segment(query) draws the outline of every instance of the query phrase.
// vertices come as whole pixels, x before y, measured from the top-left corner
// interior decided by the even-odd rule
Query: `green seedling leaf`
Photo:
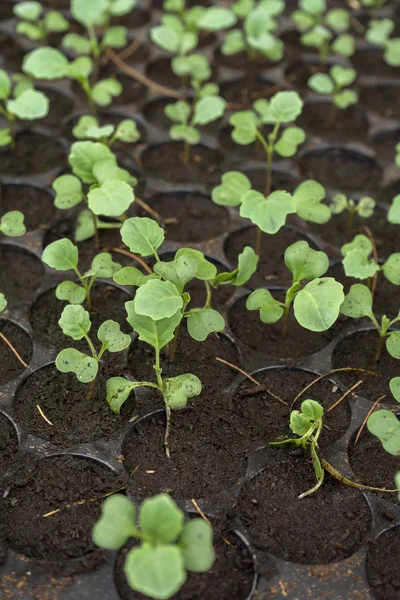
[[[260,318],[262,322],[270,324],[275,323],[282,317],[284,310],[282,303],[274,299],[270,291],[265,289],[257,289],[248,296],[246,303],[246,308],[251,311],[256,310],[260,310]]]
[[[393,31],[395,24],[392,19],[378,19],[380,20],[372,19],[369,22],[367,31],[365,35],[365,38],[368,43],[380,46],[385,46],[389,39]]]
[[[13,7],[13,11],[16,17],[20,19],[25,19],[29,21],[37,21],[39,18],[42,11],[42,6],[39,2],[33,1],[27,1],[25,2],[21,2]]]
[[[242,197],[242,203],[240,209],[240,214],[242,217],[249,218],[253,224],[257,225],[260,229],[266,233],[273,234],[278,232],[285,223],[288,215],[296,212],[296,208],[294,199],[288,192],[282,191],[275,191],[267,197],[260,193],[252,190],[245,193]]]
[[[160,494],[145,500],[140,507],[139,516],[139,523],[142,533],[158,543],[172,543],[177,539],[182,530],[184,522],[184,514],[177,506],[168,494]],[[184,374],[182,381],[185,381],[186,377]]]
[[[168,378],[164,380],[165,387],[164,394],[164,400],[171,409],[176,410],[183,409],[187,404],[188,399],[200,395],[202,387],[200,379],[196,376],[190,373],[186,373],[172,378]]]
[[[362,284],[355,284],[351,286],[350,290],[346,296],[344,301],[339,311],[344,315],[353,318],[369,317],[372,313],[373,300],[372,295],[368,287]]]
[[[303,106],[303,101],[297,92],[291,91],[282,91],[284,92],[279,92],[272,97],[269,104],[269,108],[270,122],[275,123],[288,123],[296,120],[297,117],[301,114]]]
[[[307,399],[302,402],[301,409],[302,414],[308,418],[311,422],[316,421],[322,418],[323,414],[323,408],[319,402],[313,400]]]
[[[7,104],[7,110],[19,118],[27,120],[34,120],[42,118],[48,114],[49,106],[49,101],[46,95],[42,92],[31,89],[28,89],[23,92],[14,100],[9,100]]]
[[[237,18],[234,12],[227,8],[215,6],[208,8],[204,11],[202,16],[198,22],[199,29],[210,31],[218,31],[232,27],[236,22]]]
[[[74,236],[74,241],[79,242],[84,240],[89,239],[95,235],[96,230],[92,212],[86,208],[78,214]]]
[[[387,410],[378,410],[369,417],[367,423],[368,430],[380,440],[385,451],[392,455],[396,456],[400,456],[400,423],[395,414]]]
[[[338,54],[342,56],[349,57],[353,55],[355,51],[355,41],[354,37],[348,34],[342,34],[336,38],[332,45],[332,53]]]
[[[393,224],[400,224],[400,195],[398,195],[393,198],[392,203],[389,209],[388,214],[388,221]]]
[[[335,87],[334,83],[329,75],[320,73],[313,74],[308,80],[308,86],[314,91],[320,94],[331,94],[335,91]]]
[[[129,286],[135,286],[139,287],[145,283],[150,279],[154,279],[158,278],[157,274],[145,275],[138,269],[134,267],[124,267],[115,272],[113,278],[114,282],[120,285]]]
[[[190,336],[197,341],[205,341],[210,333],[221,332],[225,327],[225,322],[223,317],[215,310],[211,308],[205,308],[203,310],[191,313],[187,319],[187,326]]]
[[[140,133],[138,129],[135,121],[131,119],[125,119],[121,121],[117,127],[115,135],[117,139],[125,143],[133,143],[137,142],[140,138]]]
[[[106,399],[112,411],[116,414],[120,414],[121,407],[128,398],[134,389],[143,385],[142,382],[133,382],[121,377],[112,377],[106,381],[106,391],[107,389]]]
[[[59,271],[76,270],[78,263],[78,248],[67,238],[57,240],[48,245],[43,252],[41,260],[51,267]]]
[[[111,3],[108,9],[112,15],[117,16],[122,16],[131,12],[131,10],[137,5],[137,0],[111,0]]]
[[[64,308],[59,321],[59,325],[63,331],[63,333],[76,341],[83,339],[88,333],[91,327],[91,323],[89,313],[80,305],[74,305],[70,304]]]
[[[62,13],[53,10],[48,12],[47,12],[44,18],[44,25],[48,32],[61,33],[68,30],[69,26],[68,20],[64,17]]]
[[[354,250],[359,250],[363,252],[365,256],[369,256],[372,252],[372,243],[366,235],[361,234],[357,234],[351,242],[344,244],[341,248],[341,252],[344,257],[350,252]]]
[[[348,205],[348,201],[346,196],[343,194],[337,194],[333,196],[333,198],[330,207],[333,214],[340,214],[346,209]]]
[[[151,41],[164,50],[165,50],[174,54],[180,50],[182,35],[173,29],[173,28],[166,25],[160,25],[150,29],[150,35]]]
[[[103,504],[101,517],[94,526],[92,533],[93,542],[99,547],[110,550],[116,550],[123,547],[130,537],[134,537],[137,531],[135,522],[136,514],[135,506],[131,503],[127,497],[120,494],[115,494],[105,499]]]
[[[108,78],[100,81],[93,86],[91,94],[92,100],[98,105],[102,107],[107,106],[112,103],[113,98],[118,96],[123,92],[123,87],[121,83],[114,79]]]
[[[312,331],[319,332],[328,330],[338,318],[341,306],[344,300],[343,285],[329,277],[315,279],[307,284],[296,296],[293,304],[295,317],[301,326]]]
[[[299,217],[307,221],[320,224],[324,224],[328,222],[331,217],[331,209],[327,205],[323,203],[326,193],[324,187],[316,181],[312,180],[305,181],[297,187],[293,195],[294,200],[296,204],[296,211]]]
[[[107,252],[102,252],[95,256],[93,260],[91,265],[90,274],[99,277],[106,279],[112,278],[114,274],[122,267],[118,262],[114,262],[111,254]]]
[[[184,561],[182,552],[177,546],[167,545],[149,546],[151,545],[144,545],[139,548],[132,549],[127,555],[124,570],[129,585],[134,589],[148,596],[157,600],[166,600],[175,594],[181,587],[186,579],[186,573],[184,567]]]
[[[125,182],[117,179],[107,180],[98,187],[91,190],[88,194],[88,205],[94,214],[98,215],[102,215],[110,217],[117,217],[123,215],[134,201],[134,194],[131,186]]]
[[[247,176],[237,171],[232,171],[223,175],[221,179],[221,185],[213,189],[212,194],[212,199],[214,203],[224,206],[240,206],[242,200],[242,196],[247,192],[251,190],[251,183]]]
[[[167,117],[173,121],[180,124],[186,125],[188,121],[190,116],[191,110],[189,103],[182,101],[178,101],[173,104],[169,104],[165,107],[164,111]]]
[[[303,280],[312,280],[320,277],[329,269],[329,261],[328,257],[324,252],[313,250],[306,241],[298,241],[287,248],[284,255],[285,264],[292,273],[294,282],[299,282]]]
[[[384,56],[385,62],[391,66],[396,67],[400,66],[400,38],[398,37],[392,39],[387,42],[385,51]]]
[[[85,56],[81,56],[74,60],[69,63],[67,70],[66,76],[72,79],[82,82],[82,80],[88,79],[93,69],[93,62],[90,58]]]
[[[84,288],[80,285],[72,281],[62,281],[57,287],[55,292],[57,299],[61,300],[66,301],[70,304],[74,304],[78,305],[83,303],[86,297],[86,292]]]
[[[299,411],[297,410],[293,410],[290,415],[290,421],[289,425],[292,432],[301,437],[302,437],[308,433],[311,427],[310,420]]]
[[[233,128],[232,135],[232,139],[237,143],[241,145],[248,145],[254,142],[257,137],[257,125],[258,125],[256,116],[254,112],[250,110],[246,110],[237,113],[231,116],[230,121],[229,121]]]
[[[206,572],[211,568],[215,560],[215,554],[213,548],[213,533],[211,525],[203,519],[193,519],[185,523],[179,540],[183,553],[186,569],[193,572]]]
[[[283,157],[291,157],[295,155],[297,150],[298,146],[304,142],[306,138],[305,132],[301,128],[297,127],[290,127],[285,129],[275,146],[275,149],[278,154]]]
[[[379,265],[373,260],[368,258],[363,249],[354,249],[347,252],[343,260],[343,265],[346,276],[363,280],[374,276],[380,269]]]
[[[96,378],[98,370],[98,363],[96,359],[85,354],[73,348],[68,348],[61,351],[56,358],[55,364],[58,370],[63,373],[68,373],[73,372],[81,383],[88,383],[92,381]]]
[[[400,331],[391,331],[386,339],[386,348],[390,355],[395,359],[400,360]]]
[[[26,228],[24,224],[24,215],[19,211],[16,210],[5,213],[0,219],[0,231],[5,235],[11,237],[18,237],[23,236],[26,232]]]
[[[155,321],[149,317],[137,313],[135,306],[135,300],[124,303],[128,314],[127,321],[138,334],[140,340],[154,347],[157,351],[161,349],[173,339],[175,330],[182,318],[182,314],[180,309],[170,317]]]
[[[10,96],[11,90],[11,80],[8,75],[4,70],[0,70],[0,100],[4,100],[8,98]]]
[[[137,290],[135,298],[135,310],[139,315],[146,316],[155,321],[171,317],[182,308],[183,304],[182,296],[177,288],[170,281],[153,280],[149,280]]]
[[[0,312],[2,312],[6,309],[7,305],[7,301],[3,293],[0,293]]]
[[[42,28],[38,25],[25,21],[21,21],[17,23],[15,30],[19,34],[25,36],[34,41],[40,41],[45,39],[45,33]]]
[[[108,8],[108,0],[71,0],[71,8],[70,6],[71,13],[75,20],[82,24],[87,28],[100,26],[104,24],[106,19]]]
[[[382,267],[382,270],[385,276],[392,284],[396,285],[400,285],[400,253],[393,253],[387,260]]]
[[[222,98],[218,96],[208,96],[203,98],[202,98],[195,104],[193,120],[193,125],[205,125],[223,116],[227,102]]]
[[[7,146],[11,144],[12,139],[11,132],[9,128],[5,129],[0,129],[0,147]]]
[[[323,413],[323,407],[316,401],[308,399],[302,402],[300,411],[292,411],[290,418],[290,427],[293,433],[301,437],[307,434],[314,423],[322,419]]]
[[[175,260],[184,255],[193,259],[196,263],[197,268],[195,277],[200,280],[209,281],[216,277],[217,273],[217,269],[215,265],[206,259],[204,255],[201,251],[189,248],[180,248],[175,255]]]
[[[75,206],[78,204],[84,199],[84,195],[81,182],[78,178],[73,175],[62,175],[54,180],[52,186],[56,194],[55,196],[54,203],[56,207],[62,210],[66,210]]]
[[[115,157],[111,150],[102,143],[89,141],[79,141],[72,144],[68,160],[74,174],[85,183],[89,184],[96,183],[96,178],[93,171],[95,164],[104,161],[111,161],[115,163]]]
[[[400,377],[395,377],[390,380],[389,385],[392,394],[396,401],[400,403]]]
[[[79,55],[90,55],[91,51],[91,45],[90,40],[81,35],[74,33],[67,33],[63,38],[62,42],[62,46],[65,50],[69,50]]]
[[[345,31],[350,27],[350,15],[348,11],[344,9],[336,8],[338,9],[333,9],[329,11],[326,15],[325,20],[326,24],[330,27],[336,32],[340,32]]]
[[[376,204],[375,200],[370,197],[364,197],[362,198],[361,198],[357,206],[357,213],[363,218],[368,218],[372,216],[375,208]]]
[[[152,255],[156,252],[164,240],[164,230],[153,220],[146,217],[135,217],[126,220],[121,229],[121,236],[123,241],[129,248],[131,252],[139,254],[144,257]]]
[[[227,32],[222,45],[221,50],[222,54],[227,56],[231,56],[240,52],[246,49],[246,44],[245,39],[243,33],[240,29],[236,29]]]
[[[136,185],[137,181],[134,177],[132,177],[128,171],[119,167],[114,156],[113,159],[100,161],[94,164],[93,169],[93,175],[97,181],[101,185],[107,181],[112,179],[122,181],[128,183],[132,186]]]
[[[170,136],[172,140],[177,141],[181,140],[191,145],[199,144],[201,137],[199,131],[193,127],[184,125],[173,125],[169,131]]]
[[[190,255],[186,255],[183,253],[172,261],[166,262],[161,261],[155,264],[154,268],[154,272],[159,275],[165,280],[170,282],[176,286],[176,287],[181,295],[186,284],[196,276],[197,268],[197,263]]]
[[[28,53],[24,58],[22,66],[22,71],[35,79],[45,79],[50,80],[57,79],[61,79],[67,76],[69,63],[67,59],[62,52],[54,48],[46,47],[40,47]]]
[[[91,126],[86,129],[86,135],[81,137],[83,139],[88,138],[92,139],[99,140],[106,138],[106,139],[110,137],[113,133],[115,129],[113,125],[106,125],[101,127],[97,126]],[[80,137],[75,135],[78,139]]]
[[[333,100],[335,104],[338,108],[343,110],[354,104],[356,104],[358,100],[357,93],[352,90],[343,90],[335,95]]]
[[[127,33],[128,33],[126,27],[122,26],[114,26],[107,29],[102,40],[102,47],[105,48],[109,47],[114,48],[123,48],[128,44]]]
[[[119,352],[127,348],[131,344],[131,339],[129,335],[125,334],[121,331],[119,323],[115,321],[111,320],[106,320],[100,327],[97,334],[98,338],[106,348],[111,353]]]
[[[228,283],[235,286],[242,286],[249,280],[256,271],[259,258],[251,247],[246,246],[238,258],[238,267],[235,271],[221,273],[215,277],[212,283],[214,287],[220,285],[218,284]]]
[[[339,88],[342,88],[351,85],[355,80],[357,76],[357,72],[354,69],[342,67],[341,65],[335,65],[331,67],[330,72],[332,79]]]

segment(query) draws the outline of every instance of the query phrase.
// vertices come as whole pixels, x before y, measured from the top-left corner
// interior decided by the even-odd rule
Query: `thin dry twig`
[[[3,333],[0,332],[0,337],[7,345],[22,365],[26,368],[30,368],[28,364],[24,361],[20,355],[11,343],[6,337]]]
[[[146,271],[147,273],[152,274],[153,272],[149,266],[137,255],[126,250],[119,248],[106,248],[102,250],[105,251],[110,251],[121,254],[127,256],[132,259],[139,263]]]
[[[50,426],[54,426],[54,424],[47,418],[42,409],[40,405],[38,404],[37,403],[36,407],[38,411],[41,416]]]
[[[343,400],[359,386],[364,382],[360,380],[356,383],[348,390],[332,405],[327,409],[327,412],[329,412],[336,408]]]
[[[217,356],[215,360],[224,364],[239,372],[249,379],[251,381],[257,385],[260,385],[260,383],[250,375],[246,372],[237,366],[225,360],[218,357]]]
[[[134,41],[118,54],[118,55],[121,59],[125,61],[128,58],[133,55],[141,44],[141,40],[135,39]]]
[[[368,412],[359,430],[355,439],[354,446],[356,445],[365,426],[367,422],[369,417],[372,413],[381,400],[383,400],[386,396],[386,394],[383,395],[377,399],[371,408]]]
[[[258,385],[258,386],[246,392],[240,393],[241,397],[250,397],[261,394],[262,393],[266,393],[286,406],[289,406],[289,404],[281,398],[269,390],[266,386],[262,385]]]
[[[160,223],[164,222],[162,217],[158,212],[153,209],[144,201],[137,196],[135,194],[135,202],[140,206],[157,221]]]
[[[191,501],[195,508],[198,513],[204,521],[211,525],[210,521],[201,509],[198,504],[194,498],[192,498]],[[231,544],[225,537],[221,535],[222,540],[228,545],[232,545]]]
[[[52,516],[58,513],[62,510],[77,505],[82,505],[86,503],[90,503],[98,501],[108,497],[117,493],[121,491],[125,491],[127,487],[121,487],[121,488],[108,492],[107,493],[97,497],[75,501],[64,506],[51,511],[41,516],[45,518]]]

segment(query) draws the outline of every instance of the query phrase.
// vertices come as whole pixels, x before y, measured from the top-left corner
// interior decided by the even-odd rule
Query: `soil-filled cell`
[[[56,168],[60,169],[66,165],[66,156],[64,147],[56,139],[35,133],[23,132],[16,135],[16,145],[14,150],[9,147],[1,149],[0,156],[0,172],[3,174],[20,176],[34,174],[49,171]]]
[[[0,289],[7,299],[9,309],[14,308],[24,305],[29,305],[35,292],[40,285],[44,274],[44,269],[40,259],[31,253],[8,244],[0,244]]]
[[[14,210],[18,210],[22,212],[24,216],[24,223],[28,232],[38,229],[48,229],[57,211],[54,205],[53,196],[46,191],[40,188],[28,185],[21,185],[11,184],[1,186],[0,195],[0,214],[2,215],[6,212]]]
[[[24,371],[32,356],[33,349],[30,337],[23,329],[14,323],[5,319],[0,318],[0,386],[14,379]],[[25,365],[20,360],[24,361]],[[15,355],[18,354],[19,358]]]
[[[12,464],[18,448],[18,437],[14,426],[10,420],[2,413],[0,413],[0,478],[2,478],[6,471]]]
[[[398,600],[400,587],[400,578],[398,566],[400,558],[400,532],[399,527],[388,530],[380,535],[378,539],[373,541],[370,546],[367,556],[367,578],[375,600]]]

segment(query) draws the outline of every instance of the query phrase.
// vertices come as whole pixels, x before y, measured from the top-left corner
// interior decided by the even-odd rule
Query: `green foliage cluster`
[[[13,9],[15,16],[19,19],[16,28],[16,32],[29,38],[34,41],[40,41],[47,40],[50,34],[55,33],[63,33],[69,29],[69,22],[60,11],[52,10],[48,11],[43,14],[43,7],[41,3],[34,0],[27,0],[14,5]]]

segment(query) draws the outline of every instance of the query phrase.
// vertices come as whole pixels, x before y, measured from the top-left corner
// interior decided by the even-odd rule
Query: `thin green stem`
[[[98,355],[92,342],[87,334],[84,334],[84,336],[89,346],[92,353],[93,358],[98,361],[99,360]]]
[[[283,315],[282,326],[282,337],[285,338],[287,334],[288,317],[289,315],[290,304],[285,304]]]
[[[97,359],[99,362],[107,349],[107,344],[103,343],[100,352],[98,354]]]
[[[211,305],[212,295],[211,286],[209,282],[208,281],[204,281],[206,289],[206,300],[203,309],[209,308]]]
[[[93,100],[91,87],[89,81],[85,78],[79,78],[78,81],[80,84],[87,98],[91,111],[94,116],[97,116],[97,108]]]
[[[357,208],[355,206],[353,209],[349,208],[348,211],[348,217],[346,221],[346,231],[347,233],[351,233],[353,231],[354,225],[354,216],[356,212]]]
[[[86,397],[87,401],[89,401],[92,399],[94,392],[97,378],[95,377],[92,381],[90,385],[90,387]]]
[[[189,143],[185,141],[184,144],[184,163],[185,165],[189,165],[191,152],[191,148]]]

